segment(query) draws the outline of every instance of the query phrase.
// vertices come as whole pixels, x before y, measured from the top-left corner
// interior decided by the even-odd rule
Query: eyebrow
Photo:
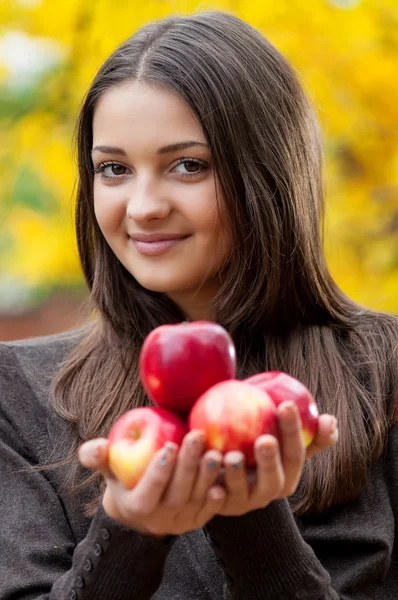
[[[207,148],[209,146],[207,144],[202,142],[196,141],[185,141],[171,144],[162,147],[157,150],[157,155],[162,155],[168,153],[186,149],[192,147],[198,146]],[[121,148],[110,146],[104,145],[100,145],[92,148],[92,153],[96,151],[107,154],[113,154],[118,155],[127,156],[126,151]]]

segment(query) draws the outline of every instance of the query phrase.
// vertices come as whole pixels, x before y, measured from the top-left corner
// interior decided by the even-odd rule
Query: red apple
[[[246,467],[255,466],[254,443],[259,436],[266,433],[277,436],[277,420],[275,407],[270,397],[260,389],[241,381],[231,380],[216,384],[208,390],[196,401],[189,415],[189,430],[198,429],[204,430],[206,449],[215,449],[223,453],[234,450],[239,450],[245,455]]]
[[[108,460],[110,468],[116,477],[128,488],[133,488],[140,479],[156,452],[168,441],[175,442],[179,447],[187,431],[187,427],[184,421],[176,415],[166,410],[152,407],[140,407],[126,412],[115,421],[108,436],[109,444]]]
[[[194,403],[200,395],[216,383],[235,377],[236,371],[236,356],[235,347],[231,337],[223,327],[213,322],[196,321],[177,324],[159,326],[150,333],[145,340],[140,355],[140,376],[144,387],[148,395],[157,406],[181,413],[188,413]]]
[[[308,447],[313,440],[316,434],[318,426],[318,409],[315,400],[305,385],[293,377],[283,372],[275,371],[270,371],[257,374],[245,380],[245,382],[255,386],[266,392],[277,406],[286,401],[291,401],[295,403],[299,411],[302,427],[305,446]]]

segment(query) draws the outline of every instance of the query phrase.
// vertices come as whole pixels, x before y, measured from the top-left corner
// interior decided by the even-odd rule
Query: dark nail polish
[[[188,443],[188,447],[193,450],[198,450],[203,446],[204,440],[203,436],[196,436],[191,439],[190,439]]]
[[[241,468],[243,463],[243,461],[238,461],[233,463],[232,462],[232,467],[237,470]]]

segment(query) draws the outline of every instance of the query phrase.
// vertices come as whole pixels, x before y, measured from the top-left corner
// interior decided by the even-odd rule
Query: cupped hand
[[[108,465],[108,441],[102,437],[83,443],[79,450],[79,461],[86,467],[100,471],[105,478],[106,488],[102,502],[105,512],[116,521],[143,534],[158,537],[182,534],[202,527],[217,514],[228,516],[239,516],[256,509],[263,508],[274,500],[290,496],[294,493],[300,480],[305,460],[335,444],[339,438],[335,417],[326,414],[320,416],[317,435],[307,450],[304,445],[299,414],[294,404],[286,401],[277,408],[280,433],[280,445],[274,436],[262,435],[255,442],[256,469],[248,472],[245,467],[244,456],[240,451],[229,452],[223,456],[215,450],[204,452],[204,440],[202,431],[193,431],[186,435],[179,451],[175,444],[169,442],[156,454],[140,480],[133,490],[128,490],[112,473]],[[223,485],[218,483],[221,475]]]
[[[301,431],[301,420],[296,406],[290,402],[284,402],[277,408],[280,434],[280,445],[274,436],[262,435],[255,441],[255,455],[257,468],[248,472],[245,468],[244,455],[240,452],[228,452],[223,459],[223,481],[227,494],[219,514],[227,516],[235,516],[242,515],[250,511],[265,507],[274,500],[288,497],[294,493],[300,481],[305,460],[327,448],[336,444],[338,437],[337,423],[335,417],[326,414],[320,416],[317,435],[310,446],[306,450]]]
[[[221,486],[216,485],[216,480],[219,474],[222,460],[221,453],[211,450],[204,453],[204,437],[201,431],[192,431],[186,435],[179,451],[176,444],[168,442],[154,457],[134,489],[129,490],[114,476],[108,465],[108,441],[104,438],[93,439],[83,444],[79,450],[79,459],[83,466],[100,471],[105,478],[106,488],[102,502],[105,512],[116,521],[143,534],[158,537],[177,535],[203,527],[215,514],[219,513],[225,500],[226,492]]]

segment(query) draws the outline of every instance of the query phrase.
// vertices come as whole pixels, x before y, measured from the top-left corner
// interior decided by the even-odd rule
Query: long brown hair
[[[71,483],[79,468],[75,452],[79,445],[90,438],[107,435],[114,420],[128,409],[148,403],[137,373],[138,356],[145,336],[157,325],[182,321],[186,316],[166,295],[145,290],[120,263],[104,239],[95,218],[93,205],[92,120],[97,101],[107,89],[133,79],[176,90],[196,115],[209,143],[219,186],[235,236],[234,247],[222,276],[222,285],[215,302],[217,321],[227,328],[236,343],[241,378],[262,370],[281,369],[304,381],[316,398],[321,411],[337,415],[340,432],[339,445],[307,461],[300,488],[291,503],[296,513],[321,510],[355,496],[366,481],[368,466],[382,451],[397,399],[397,322],[392,316],[367,310],[347,298],[330,277],[322,250],[323,195],[322,174],[322,143],[317,119],[289,63],[257,30],[231,14],[217,11],[173,17],[147,25],[121,45],[100,68],[82,104],[77,130],[79,176],[76,209],[76,231],[81,262],[95,319],[80,342],[76,345],[52,384],[52,400],[57,413],[73,425],[75,438],[72,456],[67,459]],[[84,486],[102,483],[96,474],[85,481]]]

